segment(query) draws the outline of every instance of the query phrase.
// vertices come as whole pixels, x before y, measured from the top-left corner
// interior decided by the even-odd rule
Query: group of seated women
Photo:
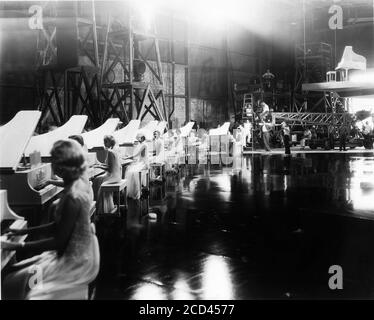
[[[98,163],[94,166],[104,169],[105,173],[95,178],[91,184],[87,170],[87,154],[82,137],[73,136],[68,139],[55,142],[51,151],[51,163],[53,171],[57,178],[48,182],[64,187],[62,195],[51,207],[54,212],[51,216],[53,220],[49,223],[21,230],[10,229],[5,232],[9,235],[23,235],[28,234],[30,240],[26,242],[1,241],[1,250],[15,251],[28,258],[10,266],[3,275],[2,296],[6,299],[51,299],[58,298],[55,293],[61,290],[75,288],[89,283],[95,279],[99,270],[99,251],[94,227],[91,223],[90,214],[95,198],[97,202],[97,208],[106,210],[113,206],[113,197],[102,197],[101,185],[118,182],[122,177],[122,171],[121,160],[115,146],[115,139],[111,136],[105,136],[104,143],[107,153],[105,163]],[[128,197],[139,198],[139,183],[137,173],[144,168],[148,168],[148,154],[144,135],[137,135],[138,144],[132,157],[135,161],[126,169],[126,178],[128,182]]]
[[[111,212],[114,207],[112,195],[104,195],[102,189],[103,185],[120,182],[122,178],[122,160],[133,160],[124,173],[127,185],[127,196],[134,199],[140,199],[144,180],[139,174],[143,169],[148,169],[151,163],[167,163],[178,164],[179,157],[184,155],[186,143],[196,146],[201,151],[208,149],[209,139],[207,132],[200,131],[197,135],[192,131],[185,140],[178,129],[162,135],[156,130],[153,135],[153,149],[150,156],[148,152],[148,145],[143,134],[137,134],[134,152],[130,157],[122,158],[113,136],[104,136],[104,145],[107,151],[104,163],[97,162],[94,166],[104,170],[104,174],[97,176],[91,184],[88,173],[88,153],[81,136],[72,136],[68,139],[55,142],[51,151],[51,161],[53,172],[58,178],[48,182],[64,187],[63,195],[53,204],[53,219],[50,223],[21,230],[8,230],[8,234],[17,235],[28,234],[30,241],[18,243],[7,241],[1,241],[2,250],[14,250],[30,257],[13,265],[8,269],[3,282],[3,297],[7,299],[36,299],[51,298],[56,289],[67,288],[87,284],[96,277],[99,269],[98,257],[99,253],[97,241],[90,218],[90,212],[95,200],[97,212]],[[35,270],[41,273],[41,285],[29,280],[35,275]],[[238,136],[234,141],[240,141],[240,131]]]

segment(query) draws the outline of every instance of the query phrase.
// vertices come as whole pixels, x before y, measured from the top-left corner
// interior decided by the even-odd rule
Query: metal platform
[[[298,124],[321,125],[327,125],[331,124],[340,125],[347,122],[349,115],[348,113],[318,113],[296,112],[275,112],[272,113],[276,123],[280,123],[286,120],[291,126]]]
[[[343,97],[347,97],[367,95],[374,95],[374,83],[366,82],[339,81],[333,81],[329,82],[311,83],[306,83],[302,84],[302,91],[329,92],[336,92],[339,96]]]

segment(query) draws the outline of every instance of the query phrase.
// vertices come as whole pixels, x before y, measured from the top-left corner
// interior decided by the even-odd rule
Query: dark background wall
[[[155,14],[160,42],[160,47],[163,65],[166,90],[168,95],[167,104],[171,109],[171,65],[170,40],[174,41],[175,81],[175,112],[172,119],[174,125],[181,125],[189,117],[212,127],[228,119],[232,114],[229,103],[229,79],[234,83],[246,83],[253,77],[260,77],[268,68],[281,81],[292,86],[294,75],[294,45],[304,41],[304,18],[301,1],[278,1],[265,1],[248,11],[248,18],[241,20],[234,20],[219,28],[208,24],[200,24],[192,19],[187,19],[183,12],[162,9]],[[0,46],[0,123],[6,123],[19,109],[37,109],[39,102],[36,83],[38,31],[30,29],[28,25],[29,14],[27,9],[34,4],[41,4],[45,2],[0,2]],[[332,45],[336,51],[334,58],[338,62],[345,46],[352,45],[356,53],[363,55],[367,58],[369,68],[374,66],[374,45],[373,22],[364,24],[349,22],[355,17],[373,19],[373,6],[371,1],[341,1],[344,8],[344,29],[335,31],[328,29],[328,9],[333,1],[307,1],[305,17],[305,42],[323,41]],[[96,15],[98,24],[105,24],[108,11],[115,10],[115,6],[109,6],[108,2],[96,2]],[[186,60],[186,43],[188,47],[188,57],[190,80],[191,109],[186,111],[185,99],[181,98],[186,92],[185,74]]]

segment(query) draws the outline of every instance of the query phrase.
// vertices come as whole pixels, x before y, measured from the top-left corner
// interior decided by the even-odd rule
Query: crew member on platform
[[[243,137],[244,141],[243,142],[243,146],[247,146],[251,142],[252,128],[252,124],[249,120],[245,120],[245,122],[243,124]]]
[[[270,110],[268,105],[263,101],[262,100],[259,104],[259,105],[261,108],[260,118],[262,119],[268,114]]]

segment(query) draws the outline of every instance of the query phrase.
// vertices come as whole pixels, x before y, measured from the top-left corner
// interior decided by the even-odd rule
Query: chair
[[[104,182],[101,186],[102,192],[102,196],[104,196],[104,193],[116,193],[118,196],[118,204],[116,209],[118,217],[119,215],[120,217],[121,197],[121,192],[125,192],[123,207],[127,208],[127,198],[126,194],[127,186],[127,180],[123,178],[120,182],[114,183],[108,183]],[[104,212],[104,209],[103,211],[104,214],[111,214],[114,212]]]
[[[158,181],[155,173],[157,169],[160,171],[159,176],[162,177],[162,181],[164,181],[166,176],[165,164],[163,163],[153,163],[151,164],[150,165],[150,181],[153,182]]]
[[[140,205],[140,216],[141,218],[143,209],[142,202],[142,187],[143,189],[142,176],[146,175],[145,176],[145,187],[147,187],[149,191],[150,187],[150,169],[144,169],[140,171],[139,172],[139,179],[140,197],[139,201]],[[149,204],[149,195],[146,199],[146,204],[147,212],[148,214]]]
[[[337,75],[336,71],[328,71],[326,74],[326,81],[329,82],[334,82],[336,81],[336,77]]]

